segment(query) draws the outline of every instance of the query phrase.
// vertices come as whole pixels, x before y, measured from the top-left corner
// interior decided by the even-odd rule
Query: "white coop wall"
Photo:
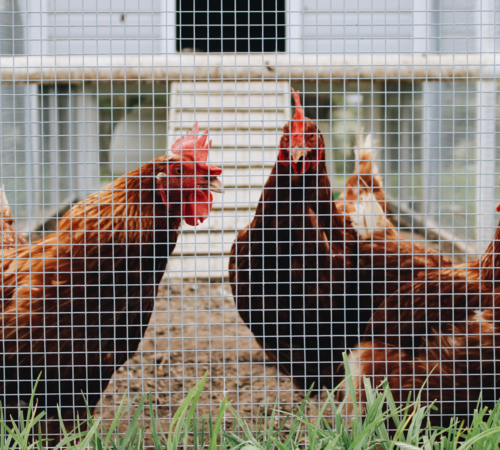
[[[206,82],[172,82],[170,92],[168,147],[197,120],[202,131],[209,126],[210,137],[213,141],[210,163],[224,167],[223,182],[226,191],[223,196],[215,195],[213,209],[208,220],[196,229],[184,227],[166,276],[170,278],[191,277],[217,279],[226,278],[229,255],[234,233],[248,224],[253,216],[262,191],[262,187],[276,160],[276,139],[290,115],[290,83],[273,81],[255,82],[210,81]]]
[[[493,44],[485,48],[485,22],[479,11],[486,5],[478,0],[430,0],[423,2],[404,0],[339,2],[290,0],[286,3],[287,53],[306,53],[436,53],[493,51],[500,31],[492,26]],[[403,84],[374,79],[369,93],[363,95],[360,116],[365,123],[365,129],[373,129],[379,136],[380,158],[399,160],[397,167],[387,164],[386,171],[399,173],[397,179],[404,181],[400,189],[391,190],[391,177],[387,179],[389,194],[410,206],[409,195],[413,195],[408,174],[424,158],[424,167],[443,167],[453,149],[464,152],[470,160],[464,169],[471,173],[492,168],[491,164],[480,169],[474,162],[476,150],[486,142],[492,155],[494,144],[494,119],[487,121],[493,107],[480,110],[483,127],[476,136],[473,130],[479,130],[474,108],[479,101],[483,105],[493,91],[491,82],[480,82],[482,99],[472,90],[466,90],[467,82],[426,82],[421,90],[418,83],[408,83],[411,94],[401,94]],[[149,55],[175,52],[176,28],[176,2],[171,0],[81,2],[76,0],[10,0],[4,4],[16,8],[17,32],[26,31],[27,44],[21,39],[16,39],[16,54],[47,55]],[[87,166],[85,182],[67,183],[70,172],[49,170],[39,165],[67,161],[66,151],[72,152],[71,161],[79,161],[77,153],[86,150],[79,145],[94,145],[95,138],[70,140],[64,137],[65,121],[77,103],[78,86],[66,92],[60,86],[44,87],[43,93],[35,86],[13,88],[26,91],[26,98],[16,95],[16,101],[29,103],[31,112],[16,110],[18,128],[26,127],[26,139],[16,137],[17,160],[26,160],[25,177],[26,190],[14,193],[12,180],[4,174],[8,198],[20,196],[16,204],[16,214],[21,220],[19,228],[26,231],[40,226],[57,208],[51,207],[61,202],[60,194],[55,193],[55,187],[67,193],[65,201],[79,200],[96,185],[105,165],[96,150]],[[138,107],[129,111],[119,124],[114,124],[110,148],[99,151],[111,150],[112,176],[155,155],[165,143],[167,131],[167,110],[147,111]],[[426,192],[411,205],[417,211],[425,212],[435,228],[450,229],[458,223],[462,229],[468,224],[467,214],[475,211],[466,210],[463,196],[470,195],[471,190],[454,193],[454,201],[444,201],[447,178],[426,169]],[[86,95],[85,115],[72,126],[71,133],[97,133],[99,97]],[[410,119],[398,123],[399,113],[391,116],[391,108],[404,114],[406,105],[422,101],[424,114],[422,130],[408,125]],[[489,211],[492,197],[491,188],[483,189],[483,178],[478,177],[479,207]],[[493,220],[481,215],[485,243],[490,238]],[[450,122],[446,106],[454,105],[456,114],[468,117]],[[8,131],[4,136],[4,150],[11,152],[14,144],[8,142]],[[39,217],[39,222],[28,225],[22,217]],[[51,108],[61,104],[62,111],[55,116]],[[41,193],[41,186],[50,186],[52,190]],[[438,210],[450,213],[438,219]],[[5,153],[4,160],[13,160],[12,154]],[[178,109],[188,108],[187,98]],[[498,2],[491,0],[491,9],[498,7]],[[455,231],[464,239],[465,231]],[[462,214],[449,220],[452,213]],[[23,157],[22,148],[30,149]],[[166,89],[174,88],[170,82]],[[376,100],[382,104],[372,104]]]
[[[303,1],[303,49],[305,53],[390,53],[397,52],[404,53],[412,51],[413,0],[389,0],[383,1],[361,0],[350,2],[323,0]]]
[[[49,54],[63,55],[72,54],[140,54],[165,53],[167,1],[162,0],[146,0],[142,1],[128,0],[83,1],[77,0],[50,0],[48,4],[47,38],[49,43],[47,50]]]
[[[13,214],[18,218],[18,228],[24,231],[28,229],[28,218],[34,215],[33,193],[34,189],[32,141],[30,139],[29,112],[30,100],[29,93],[34,91],[30,86],[22,85],[0,84],[0,120],[1,134],[0,143],[1,147],[0,158],[0,185],[3,186],[12,205]],[[27,44],[25,40],[24,16],[23,3],[16,0],[1,0],[0,5],[0,56],[16,56],[26,54]]]

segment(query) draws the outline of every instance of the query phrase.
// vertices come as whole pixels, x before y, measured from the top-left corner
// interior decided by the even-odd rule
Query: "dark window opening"
[[[285,52],[285,0],[177,0],[177,32],[176,51],[223,52]]]

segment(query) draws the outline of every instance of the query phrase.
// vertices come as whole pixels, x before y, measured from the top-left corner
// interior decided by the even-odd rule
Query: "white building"
[[[72,84],[45,85],[41,87],[18,87],[14,97],[2,86],[2,103],[17,100],[15,109],[2,107],[2,183],[6,185],[7,197],[16,205],[20,229],[33,230],[67,204],[97,189],[107,171],[116,176],[153,157],[195,120],[210,127],[216,152],[212,153],[224,163],[230,189],[216,209],[212,225],[206,224],[207,242],[223,242],[225,252],[234,236],[223,235],[217,211],[224,215],[224,230],[239,229],[237,209],[246,208],[245,224],[258,197],[267,172],[274,162],[279,131],[290,115],[290,82],[249,83],[206,83],[187,81],[139,86],[133,83],[92,85]],[[316,0],[235,1],[226,12],[215,11],[222,2],[173,0],[5,0],[0,15],[1,54],[62,55],[139,55],[172,53],[180,51],[272,52],[299,53],[444,53],[485,51],[494,51],[498,29],[491,27],[490,40],[480,23],[495,21],[493,2],[474,0],[388,0],[381,2],[362,0],[347,2]],[[434,167],[449,158],[451,148],[470,146],[472,116],[458,119],[466,124],[457,132],[455,117],[451,129],[444,103],[467,107],[476,105],[477,97],[442,83],[427,83],[421,96],[418,85],[386,84],[381,81],[370,86],[357,106],[360,120],[380,135],[381,156],[388,162],[382,170],[398,174],[396,183],[401,189],[390,191],[401,201],[415,200],[410,173],[417,167]],[[424,184],[431,186],[424,206],[412,205],[436,218],[442,204],[432,201],[442,198],[444,181],[427,169],[420,169],[428,174]],[[477,136],[481,144],[488,141],[492,152],[494,131],[485,127]],[[321,125],[328,142],[332,142],[333,119],[327,115]],[[334,91],[345,94],[344,85],[333,86],[328,80],[319,80],[326,88],[327,99]],[[113,98],[122,96],[124,104],[103,106],[103,97]],[[491,196],[490,178],[485,179],[481,199]],[[423,102],[422,122],[414,113],[417,102]],[[251,180],[241,166],[251,161]],[[302,88],[320,91],[319,84],[306,84]],[[9,161],[15,161],[15,172],[6,169]],[[18,125],[14,133],[5,132],[12,123]],[[158,106],[157,99],[167,94],[164,104]],[[197,250],[201,251],[202,238],[197,236]],[[219,277],[223,269],[216,266],[214,276]],[[492,173],[490,164],[479,169]],[[423,164],[418,160],[424,156],[430,162]],[[127,101],[133,97],[140,99],[134,104]],[[424,146],[437,152],[422,152]],[[346,113],[346,102],[339,108]],[[227,224],[233,216],[233,226]],[[480,85],[483,90],[492,86]]]

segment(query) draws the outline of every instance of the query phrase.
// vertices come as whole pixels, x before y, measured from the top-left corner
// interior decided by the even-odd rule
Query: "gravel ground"
[[[274,364],[266,362],[264,354],[238,316],[228,284],[203,284],[185,283],[181,285],[161,286],[156,304],[156,312],[138,352],[126,365],[117,371],[114,379],[106,391],[99,412],[107,422],[114,418],[117,405],[127,396],[127,404],[135,393],[152,392],[158,416],[165,419],[164,428],[168,430],[168,423],[190,388],[208,371],[209,376],[199,403],[201,413],[218,415],[218,405],[225,395],[242,416],[250,419],[256,417],[260,405],[277,400],[280,408],[287,411],[303,399],[304,393],[293,388],[289,377],[279,375]]]

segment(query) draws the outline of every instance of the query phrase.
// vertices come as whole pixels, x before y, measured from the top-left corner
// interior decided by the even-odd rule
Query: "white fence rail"
[[[223,79],[242,80],[296,80],[321,79],[341,81],[346,79],[383,80],[454,81],[494,79],[498,76],[500,65],[500,54],[495,53],[445,54],[331,54],[262,54],[193,54],[129,56],[114,55],[109,56],[30,56],[0,57],[0,81],[21,83],[25,82],[36,83],[79,83],[83,81],[164,81],[187,80],[219,80]]]

